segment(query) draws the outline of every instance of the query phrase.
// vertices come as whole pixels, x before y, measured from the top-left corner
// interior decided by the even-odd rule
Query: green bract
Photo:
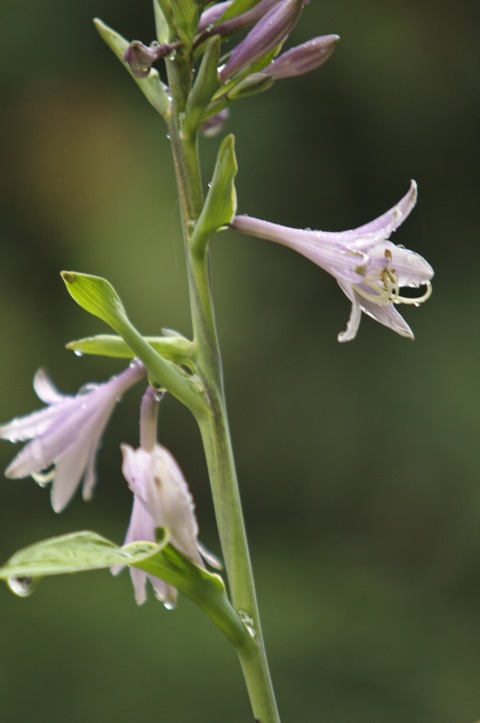
[[[14,593],[24,597],[34,589],[41,578],[55,575],[76,573],[110,568],[117,565],[132,566],[159,577],[175,587],[195,602],[227,637],[237,649],[248,648],[253,642],[251,634],[242,622],[228,600],[223,582],[220,577],[196,566],[168,543],[168,532],[161,527],[157,531],[157,542],[138,541],[121,547],[93,531],[81,531],[47,539],[22,549],[14,554],[0,570],[0,579],[5,580]]]
[[[104,23],[99,18],[93,19],[96,28],[102,38],[121,62],[155,110],[166,119],[170,116],[170,104],[168,96],[161,81],[158,73],[155,69],[151,69],[149,75],[145,78],[138,78],[132,73],[128,64],[124,62],[123,57],[125,52],[129,46],[128,41],[119,34]]]
[[[170,2],[178,37],[186,47],[190,47],[193,41],[198,22],[198,6],[196,0],[170,0]]]
[[[221,39],[217,36],[207,42],[205,52],[192,90],[187,101],[185,114],[182,129],[185,136],[194,136],[203,121],[212,97],[219,87],[218,69]]]
[[[160,551],[168,543],[168,537],[165,531],[159,531],[157,544],[149,542],[136,542],[121,548],[107,539],[92,531],[81,531],[47,539],[22,549],[14,554],[0,570],[0,579],[27,578],[38,579],[47,576],[109,568],[114,565],[132,565],[150,557]]]
[[[218,152],[216,166],[210,187],[201,213],[196,225],[191,242],[192,253],[199,253],[205,248],[211,236],[219,229],[228,225],[233,219],[236,212],[237,202],[234,181],[238,168],[235,155],[234,136],[230,134],[223,139]]]
[[[196,377],[187,375],[181,367],[173,364],[155,351],[153,347],[147,342],[129,320],[120,298],[113,287],[106,279],[97,276],[67,271],[63,271],[61,275],[71,296],[82,308],[106,322],[124,341],[131,350],[134,356],[141,360],[147,369],[152,384],[157,387],[164,388],[176,397],[183,403],[195,414],[202,412],[204,407],[202,393],[203,389]]]
[[[96,335],[69,342],[66,347],[79,355],[86,354],[120,358],[135,358],[132,350],[121,337],[113,335]],[[146,342],[161,356],[168,360],[187,365],[191,362],[194,348],[194,344],[184,337],[178,334],[157,337],[147,336],[143,337]]]

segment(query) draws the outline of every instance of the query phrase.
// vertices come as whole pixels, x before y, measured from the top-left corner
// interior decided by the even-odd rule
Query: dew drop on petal
[[[39,579],[28,576],[12,576],[7,579],[7,584],[10,590],[16,595],[20,597],[28,597],[33,593],[39,583]]]
[[[41,487],[45,487],[54,480],[55,473],[55,465],[51,465],[51,466],[45,469],[35,472],[31,474],[32,479]]]
[[[85,383],[79,390],[77,396],[81,396],[86,395],[97,389],[100,385],[96,383]]]

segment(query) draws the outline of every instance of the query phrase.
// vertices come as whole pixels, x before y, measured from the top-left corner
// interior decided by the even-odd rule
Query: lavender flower
[[[187,483],[179,466],[169,451],[164,447],[156,443],[156,422],[160,398],[154,388],[149,386],[142,400],[140,424],[140,448],[135,449],[125,444],[121,446],[123,457],[122,471],[134,496],[132,512],[129,526],[125,540],[125,544],[135,541],[156,541],[155,530],[159,527],[164,527],[169,531],[171,544],[196,564],[204,568],[202,556],[215,566],[219,566],[217,560],[201,546],[197,539],[198,527],[194,511],[194,504]],[[156,597],[170,610],[176,605],[177,590],[159,578],[131,566],[130,573],[135,592],[137,604],[143,604],[146,599],[146,589],[147,579],[151,581]],[[112,568],[112,573],[117,574],[124,568],[120,565]]]
[[[219,71],[220,77],[223,83],[238,71],[245,67],[250,65],[283,42],[296,24],[306,0],[282,0],[274,5],[255,25],[240,44],[235,47],[229,60]]]
[[[134,496],[132,514],[124,544],[140,540],[155,542],[155,528],[164,527],[169,530],[171,544],[198,565],[204,567],[197,538],[198,528],[194,512],[194,503],[181,470],[173,457],[166,448],[158,444],[148,451],[142,448],[135,449],[125,444],[121,446],[123,457],[123,473]],[[159,578],[135,568],[130,568],[130,573],[135,592],[137,604],[145,603],[147,578],[150,580],[157,598],[170,608],[174,607],[177,595],[177,590]],[[117,573],[122,568],[114,568],[112,572]]]
[[[335,48],[337,43],[340,39],[338,35],[327,35],[314,38],[287,51],[276,58],[267,66],[261,72],[267,74],[276,79],[299,76],[312,71],[319,67],[328,60]]]
[[[141,362],[134,362],[130,367],[104,384],[86,386],[74,396],[59,393],[44,371],[39,369],[34,378],[34,388],[39,398],[49,406],[0,426],[0,438],[15,442],[31,440],[11,462],[5,473],[8,478],[24,478],[31,475],[42,487],[51,481],[51,505],[56,512],[62,511],[71,499],[83,478],[83,497],[86,501],[91,498],[96,481],[95,462],[102,435],[117,401],[122,394],[145,375],[145,370]]]
[[[330,232],[294,229],[244,216],[236,216],[231,226],[241,232],[276,242],[294,249],[334,276],[342,289],[352,303],[352,310],[346,331],[338,334],[338,341],[344,342],[354,339],[359,327],[362,311],[402,336],[413,339],[413,332],[393,305],[402,304],[418,305],[428,299],[431,293],[430,281],[434,272],[430,265],[417,253],[396,245],[389,240],[391,233],[397,229],[409,214],[416,202],[417,184],[412,180],[410,189],[397,205],[373,221],[356,229],[336,233]],[[426,288],[426,292],[414,299],[400,294],[401,287]]]

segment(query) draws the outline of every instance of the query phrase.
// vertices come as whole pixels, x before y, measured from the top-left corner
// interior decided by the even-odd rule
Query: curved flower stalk
[[[5,473],[8,478],[23,478],[31,476],[42,486],[51,482],[51,503],[55,512],[62,512],[83,480],[83,499],[91,499],[96,481],[95,462],[102,435],[118,400],[125,391],[145,376],[145,369],[140,362],[136,361],[124,371],[103,384],[85,386],[77,395],[64,395],[58,392],[44,370],[40,369],[35,375],[33,384],[38,397],[49,406],[23,417],[16,418],[0,427],[0,438],[15,442],[31,440],[11,462]]]
[[[198,541],[198,526],[194,511],[194,503],[186,481],[180,468],[172,455],[166,448],[155,442],[156,418],[159,400],[156,390],[150,386],[143,397],[140,426],[141,446],[137,450],[126,444],[121,445],[123,457],[122,471],[134,496],[131,518],[124,544],[139,541],[156,541],[155,531],[159,526],[168,529],[171,544],[198,566],[204,567],[202,556],[215,566],[215,558],[205,551]],[[143,604],[147,597],[146,592],[147,578],[151,583],[156,597],[170,610],[176,605],[177,590],[159,578],[135,568],[131,567],[130,572],[137,604]],[[122,570],[122,566],[117,566],[112,569],[113,574],[118,574]]]
[[[297,251],[335,277],[341,288],[352,303],[351,315],[346,330],[338,335],[338,341],[343,342],[354,339],[359,327],[362,311],[402,336],[413,339],[413,332],[394,306],[400,304],[419,304],[428,299],[431,293],[430,281],[434,273],[432,267],[419,254],[391,243],[390,236],[408,216],[416,202],[417,190],[416,182],[412,181],[409,191],[395,206],[375,220],[355,229],[342,232],[330,232],[294,229],[245,216],[236,216],[231,227],[244,233],[276,242]],[[426,292],[414,298],[403,296],[400,291],[401,287],[426,288]]]

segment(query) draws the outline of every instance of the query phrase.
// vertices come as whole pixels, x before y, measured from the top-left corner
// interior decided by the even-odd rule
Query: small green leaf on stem
[[[47,576],[74,573],[91,570],[105,569],[115,565],[132,565],[156,554],[165,547],[168,541],[168,536],[165,530],[160,530],[157,539],[157,543],[147,542],[136,542],[124,547],[119,547],[109,540],[91,531],[81,531],[47,539],[24,548],[14,554],[0,570],[0,579],[32,578],[37,579]]]
[[[191,241],[192,253],[203,254],[210,238],[217,230],[228,225],[235,215],[237,206],[236,192],[234,181],[238,169],[235,155],[234,136],[230,134],[224,138],[220,146],[213,178],[201,213],[196,225]]]
[[[159,0],[153,0],[154,11],[156,31],[157,39],[160,44],[165,44],[169,43],[171,39],[170,28]]]
[[[203,121],[209,104],[212,97],[219,87],[218,69],[221,39],[217,36],[207,42],[205,52],[192,90],[188,98],[186,108],[182,129],[184,136],[193,138],[199,127]]]
[[[198,23],[199,14],[197,0],[170,0],[171,7],[178,36],[178,37],[187,48],[191,47]]]
[[[120,335],[135,356],[142,361],[147,370],[151,383],[155,386],[164,388],[189,408],[193,414],[204,411],[203,389],[194,375],[190,377],[183,370],[159,354],[130,322],[120,298],[111,284],[105,278],[75,272],[63,271],[61,275],[71,296],[83,309],[107,323],[116,333]]]
[[[133,358],[134,354],[132,350],[120,336],[101,334],[69,342],[65,347],[79,355],[86,354],[120,358]],[[164,358],[186,365],[192,357],[194,345],[191,341],[180,335],[169,335],[157,337],[147,336],[143,337],[148,344]]]
[[[127,316],[123,305],[113,286],[106,279],[97,276],[67,271],[62,271],[61,275],[69,293],[80,306],[93,315],[99,317],[115,330],[119,323],[127,321]]]
[[[169,535],[166,529],[159,527],[156,531],[157,542],[139,541],[120,547],[106,538],[92,531],[80,531],[40,541],[16,552],[0,569],[0,578],[6,581],[12,592],[22,597],[29,595],[43,577],[111,568],[115,566],[133,566],[164,580],[185,594],[203,610],[238,650],[245,650],[254,643],[250,633],[229,602],[223,581],[217,574],[212,574],[197,566],[168,543]]]

